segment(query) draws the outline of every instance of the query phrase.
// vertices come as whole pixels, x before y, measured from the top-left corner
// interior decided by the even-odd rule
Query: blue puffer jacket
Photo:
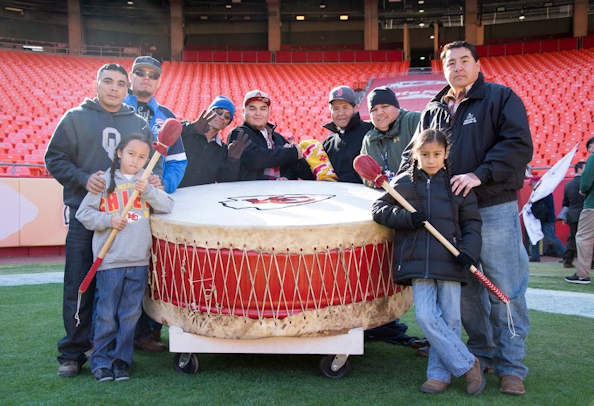
[[[187,164],[187,159],[181,136],[173,145],[168,148],[168,154],[164,161],[163,170],[163,182],[166,193],[172,193],[176,190],[184,175]],[[156,139],[161,128],[166,119],[176,117],[168,108],[157,103],[156,99],[152,97],[148,104],[153,113],[153,117],[149,125]],[[123,102],[136,110],[138,105],[137,96],[129,94]]]

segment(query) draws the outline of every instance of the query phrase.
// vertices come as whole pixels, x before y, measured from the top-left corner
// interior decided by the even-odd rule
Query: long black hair
[[[121,153],[131,140],[138,140],[145,143],[149,146],[149,152],[152,147],[151,141],[147,137],[142,134],[136,133],[132,133],[122,139],[116,148],[116,152],[112,163],[111,170],[110,183],[106,193],[107,196],[114,192],[115,188],[115,172],[120,166],[120,159],[117,153],[119,150]]]

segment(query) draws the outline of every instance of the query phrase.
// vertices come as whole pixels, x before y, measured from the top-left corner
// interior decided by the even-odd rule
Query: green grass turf
[[[0,265],[0,275],[26,274],[33,273],[60,272],[64,272],[64,263],[36,263],[34,264],[14,264]]]
[[[585,285],[566,283],[563,277],[572,275],[576,272],[576,268],[563,268],[562,264],[557,262],[542,262],[540,263],[530,263],[530,276],[529,287],[543,289],[559,290],[575,292],[594,293],[594,285]],[[591,271],[593,278],[594,276],[594,271]]]
[[[592,378],[594,354],[591,338],[594,327],[594,320],[576,316],[565,316],[531,311],[532,330],[527,342],[527,364],[531,370],[526,380],[527,394],[521,398],[499,394],[497,377],[488,374],[486,390],[476,399],[466,395],[464,378],[456,379],[446,393],[439,395],[420,394],[419,387],[425,379],[426,358],[416,356],[412,348],[380,343],[366,343],[364,356],[350,356],[350,371],[344,379],[334,380],[321,377],[318,365],[321,357],[316,355],[199,354],[200,368],[196,375],[185,375],[174,372],[171,353],[151,353],[136,351],[134,357],[136,365],[130,381],[98,383],[92,377],[87,363],[79,377],[61,378],[57,376],[56,343],[63,335],[61,316],[61,284],[47,284],[0,288],[0,405],[136,405],[168,404],[183,405],[425,405],[433,404],[448,405],[594,405],[594,389]],[[414,309],[401,319],[410,326],[408,335],[421,335],[414,321]]]

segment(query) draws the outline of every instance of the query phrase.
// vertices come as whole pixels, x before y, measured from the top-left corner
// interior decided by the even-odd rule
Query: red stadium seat
[[[156,96],[158,100],[178,114],[180,119],[195,119],[210,103],[216,95],[223,94],[231,98],[239,110],[246,91],[258,88],[268,93],[272,101],[271,121],[277,123],[280,133],[293,134],[295,138],[308,137],[322,139],[328,134],[321,126],[330,120],[327,108],[327,91],[338,84],[364,86],[372,75],[376,77],[389,77],[408,72],[410,62],[382,62],[344,63],[344,58],[357,59],[368,58],[365,50],[347,51],[341,49],[334,52],[340,63],[276,64],[237,64],[163,61],[164,77]],[[481,57],[481,70],[488,79],[512,87],[524,101],[528,112],[535,150],[533,162],[538,159],[554,163],[578,142],[582,143],[576,159],[582,159],[585,155],[584,140],[594,136],[594,80],[594,48],[537,54]],[[129,69],[133,59],[81,57],[7,51],[1,50],[0,75],[15,79],[0,83],[0,153],[6,154],[13,148],[26,150],[19,159],[24,160],[23,156],[43,155],[47,143],[60,119],[69,108],[79,105],[85,98],[94,96],[89,80],[95,75],[97,68],[107,62],[119,62]],[[79,72],[68,77],[70,86],[57,88],[55,79],[48,72]],[[552,87],[572,96],[551,103],[551,92]],[[224,136],[241,121],[239,112],[229,127],[223,132]],[[286,49],[286,53],[298,57],[305,55],[304,51]],[[432,71],[442,71],[440,60],[433,60]],[[198,50],[196,55],[207,54],[212,62],[213,51]],[[29,77],[36,77],[35,83]]]
[[[33,155],[28,155],[24,156],[24,160],[26,163],[39,164],[44,164],[44,157],[45,156],[41,155],[31,154]]]
[[[22,155],[10,154],[0,154],[0,162],[9,163],[17,163],[22,161],[23,157]]]
[[[32,174],[30,168],[17,166],[16,168],[15,166],[14,172],[15,176],[24,177],[28,177],[32,176]]]

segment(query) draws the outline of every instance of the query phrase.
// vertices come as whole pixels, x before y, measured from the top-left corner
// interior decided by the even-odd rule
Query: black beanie
[[[367,99],[369,111],[375,106],[381,104],[387,104],[395,106],[396,108],[400,108],[399,103],[394,92],[390,88],[386,86],[376,88],[368,94]]]

